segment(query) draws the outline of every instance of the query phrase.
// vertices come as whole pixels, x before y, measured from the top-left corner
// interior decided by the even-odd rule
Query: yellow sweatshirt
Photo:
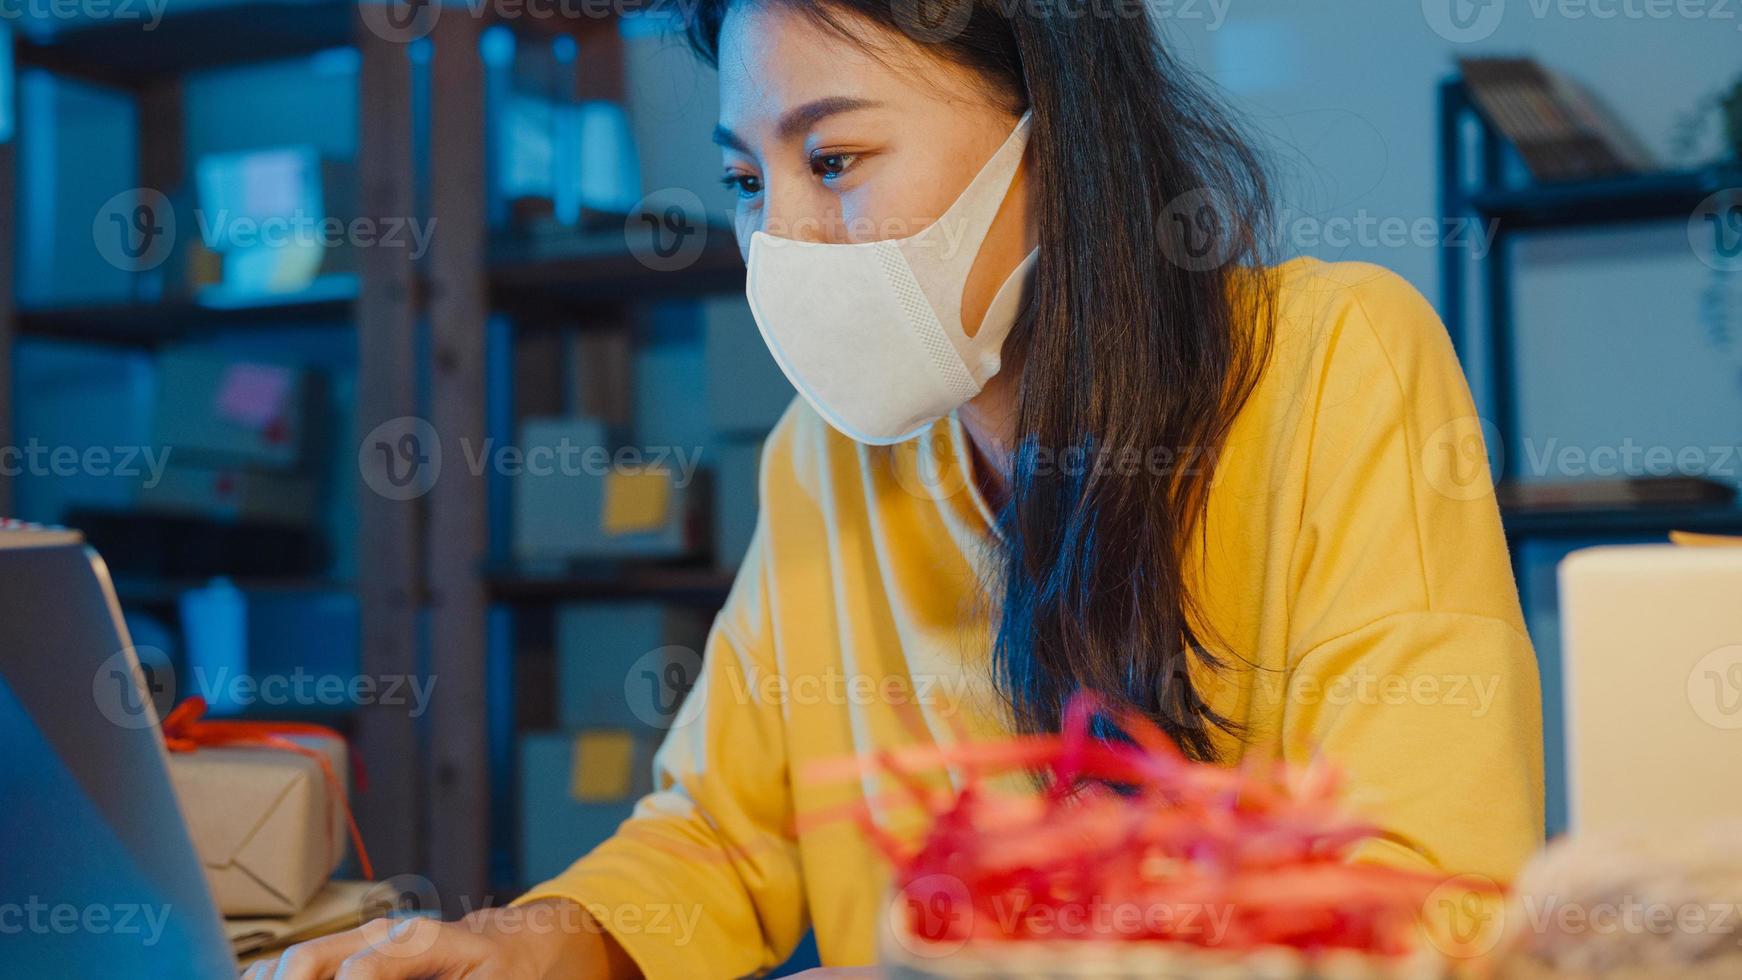
[[[1195,677],[1213,707],[1248,727],[1242,745],[1225,739],[1224,758],[1331,759],[1346,775],[1351,805],[1412,846],[1381,841],[1362,858],[1510,879],[1539,842],[1543,820],[1538,665],[1524,628],[1474,410],[1447,335],[1429,305],[1400,278],[1375,266],[1297,260],[1278,268],[1279,315],[1270,365],[1235,425],[1212,487],[1196,592],[1217,635],[1251,663]],[[811,926],[825,965],[871,964],[889,873],[850,820],[794,832],[795,819],[891,791],[883,779],[814,786],[799,777],[809,762],[921,741],[1005,731],[985,670],[993,626],[976,570],[986,559],[992,519],[971,478],[971,449],[953,417],[894,448],[862,447],[835,432],[798,402],[767,440],[761,476],[762,510],[752,546],[710,637],[698,683],[656,758],[657,787],[613,838],[523,898],[567,897],[589,907],[651,978],[739,976],[779,964]],[[917,830],[917,813],[890,809],[878,818],[899,833]],[[1107,460],[1105,466],[1164,466],[1168,461]]]

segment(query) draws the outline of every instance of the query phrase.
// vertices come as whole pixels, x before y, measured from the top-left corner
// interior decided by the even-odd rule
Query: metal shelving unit
[[[28,38],[13,30],[14,61],[19,67],[43,69],[113,89],[135,100],[140,127],[138,177],[141,186],[162,188],[182,185],[188,175],[182,143],[182,78],[190,72],[305,56],[342,46],[358,50],[363,64],[359,82],[360,211],[378,214],[411,214],[409,200],[394,191],[412,165],[410,64],[404,46],[385,41],[360,22],[357,5],[336,0],[249,2],[167,13],[148,33],[138,20],[119,19]],[[410,328],[421,300],[408,262],[396,263],[393,256],[369,256],[356,287],[265,299],[257,303],[215,306],[191,298],[14,311],[10,281],[16,234],[8,227],[0,251],[7,278],[0,297],[0,368],[17,338],[28,337],[151,348],[213,333],[287,326],[325,326],[356,330],[360,372],[384,374],[411,355]],[[363,494],[359,499],[361,555],[358,584],[326,583],[327,587],[353,589],[358,594],[365,638],[362,670],[372,674],[406,674],[415,670],[415,567],[411,520]],[[378,866],[386,874],[423,868],[421,819],[408,826],[402,815],[420,809],[419,774],[382,768],[356,807]],[[349,720],[361,754],[376,758],[415,758],[419,749],[415,720],[376,709],[357,711]],[[415,404],[408,374],[404,383],[368,385],[360,396],[354,420],[365,427],[413,411]],[[130,600],[160,604],[180,582],[127,582]],[[9,166],[1,184],[9,195],[19,192]],[[297,587],[320,585],[304,578]]]
[[[612,19],[498,21],[459,7],[446,7],[429,34],[428,103],[418,103],[408,45],[371,31],[354,0],[241,0],[195,10],[171,11],[148,33],[138,21],[116,21],[29,38],[13,31],[14,61],[125,92],[140,108],[139,183],[148,187],[174,187],[185,180],[181,80],[188,73],[351,48],[359,57],[357,173],[359,214],[429,218],[442,229],[432,253],[416,264],[401,249],[361,249],[355,291],[274,297],[235,308],[185,298],[19,311],[13,309],[14,208],[0,208],[0,445],[10,440],[10,354],[22,337],[152,348],[192,338],[283,326],[344,328],[355,333],[360,388],[352,426],[361,434],[390,419],[418,415],[426,392],[429,420],[446,440],[514,437],[515,347],[530,338],[519,327],[574,329],[652,301],[742,290],[743,266],[730,230],[710,227],[700,255],[680,272],[658,272],[638,258],[628,229],[531,238],[488,227],[486,83],[479,43],[483,30],[498,23],[535,40],[568,34],[589,46],[576,98],[623,99],[622,44]],[[558,575],[534,574],[505,565],[507,484],[493,474],[485,480],[442,480],[422,499],[391,501],[358,485],[358,580],[327,585],[355,591],[361,608],[363,673],[382,676],[435,673],[441,684],[424,720],[377,706],[358,708],[346,720],[365,759],[379,760],[356,807],[379,872],[426,874],[449,902],[502,895],[511,885],[515,617],[557,602],[637,598],[717,609],[731,584],[730,574],[694,566],[585,568]],[[130,602],[171,604],[185,581],[128,581]],[[0,193],[15,194],[14,145],[0,142]],[[428,158],[417,153],[413,121],[420,110],[429,113]],[[308,588],[322,583],[291,578],[253,581],[269,587]],[[0,475],[0,514],[9,509],[8,481]],[[421,201],[413,175],[422,170],[430,199]]]
[[[1507,143],[1476,109],[1460,78],[1443,82],[1439,90],[1440,190],[1441,217],[1449,221],[1474,216],[1494,222],[1493,248],[1474,264],[1457,248],[1441,245],[1441,312],[1459,355],[1469,366],[1475,331],[1482,331],[1487,403],[1504,446],[1504,473],[1520,473],[1523,464],[1513,292],[1514,247],[1520,236],[1660,221],[1686,221],[1704,199],[1723,188],[1742,186],[1742,171],[1718,166],[1551,184],[1509,185],[1505,179]],[[1502,516],[1518,582],[1529,581],[1522,546],[1529,542],[1559,542],[1664,540],[1674,530],[1714,533],[1742,533],[1742,506],[1731,504],[1645,505],[1618,507],[1503,507]],[[1561,666],[1557,650],[1538,650],[1544,698],[1549,834],[1564,830],[1566,795],[1560,716]],[[1467,303],[1472,267],[1479,289],[1476,311]],[[1528,588],[1521,597],[1527,619],[1535,612]],[[1475,129],[1475,145],[1465,141],[1468,129]]]
[[[17,332],[28,337],[121,345],[151,347],[230,330],[290,326],[349,325],[356,301],[354,295],[348,298],[318,295],[305,298],[289,296],[246,306],[218,307],[187,300],[21,310],[16,313]]]
[[[553,602],[641,599],[713,609],[722,605],[733,583],[733,574],[709,567],[677,566],[607,567],[574,570],[560,574],[537,574],[508,565],[486,569],[486,585],[494,602],[525,605]]]
[[[1459,249],[1441,244],[1441,312],[1455,347],[1468,365],[1473,331],[1484,333],[1486,396],[1504,446],[1503,473],[1519,472],[1524,463],[1517,393],[1516,330],[1513,306],[1514,245],[1521,235],[1654,221],[1684,221],[1707,196],[1726,188],[1742,186],[1742,170],[1720,166],[1552,184],[1508,185],[1504,178],[1506,143],[1475,107],[1461,79],[1443,81],[1439,91],[1440,215],[1447,222],[1474,216],[1494,222],[1493,248],[1474,266],[1479,282],[1479,311],[1470,311],[1467,296],[1472,264]],[[1510,538],[1656,535],[1676,529],[1742,533],[1742,506],[1674,507],[1643,505],[1633,508],[1510,509],[1504,514]],[[1464,134],[1469,121],[1475,122],[1476,146],[1468,146]],[[1465,162],[1472,154],[1478,162],[1472,174]]]

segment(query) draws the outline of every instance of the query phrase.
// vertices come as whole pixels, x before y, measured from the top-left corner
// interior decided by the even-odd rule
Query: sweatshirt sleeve
[[[1524,626],[1485,451],[1484,432],[1444,329],[1428,304],[1400,278],[1371,266],[1357,266],[1345,300],[1329,321],[1310,426],[1302,516],[1290,566],[1289,688],[1283,715],[1283,751],[1294,761],[1323,756],[1344,773],[1353,806],[1388,832],[1361,857],[1510,880],[1541,841],[1543,825],[1542,725],[1537,662]]]
[[[768,678],[775,674],[761,645],[767,634],[761,534],[758,530],[724,610],[714,624],[695,684],[654,759],[656,790],[642,799],[615,835],[553,879],[538,885],[518,902],[562,897],[587,907],[649,978],[750,975],[776,966],[788,957],[808,928],[792,815],[783,715]]]

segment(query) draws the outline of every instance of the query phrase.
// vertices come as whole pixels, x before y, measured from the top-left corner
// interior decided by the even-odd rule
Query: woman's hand
[[[486,976],[503,980],[607,980],[640,976],[620,946],[576,903],[554,900],[514,907],[483,909],[453,923],[430,918],[380,919],[353,930],[292,945],[275,959],[255,963],[244,975],[244,980],[385,980]]]

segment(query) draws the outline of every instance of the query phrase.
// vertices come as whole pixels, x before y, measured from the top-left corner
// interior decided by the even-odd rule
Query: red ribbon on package
[[[203,718],[208,706],[203,697],[195,695],[180,703],[162,720],[162,733],[169,751],[185,753],[204,747],[263,747],[296,753],[312,760],[321,768],[331,797],[341,807],[364,879],[374,879],[373,870],[343,784],[326,755],[292,741],[291,736],[331,738],[346,741],[340,733],[329,727],[310,723],[207,720]],[[364,773],[355,753],[349,753],[359,790],[367,788]]]

